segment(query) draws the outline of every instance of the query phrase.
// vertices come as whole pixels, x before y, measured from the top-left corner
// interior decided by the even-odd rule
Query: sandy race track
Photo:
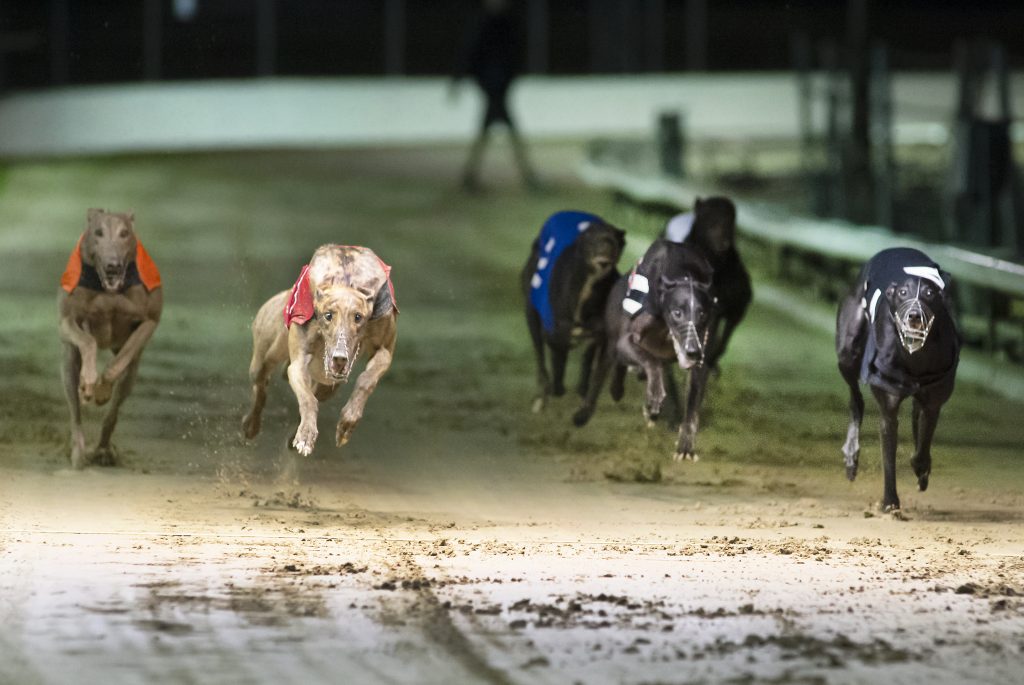
[[[458,151],[393,150],[306,154],[243,154],[16,164],[6,169],[0,201],[0,289],[0,683],[275,683],[279,682],[684,683],[1020,682],[1024,647],[1024,407],[963,382],[942,415],[930,491],[917,493],[909,466],[908,419],[898,465],[904,518],[878,513],[881,484],[874,408],[866,416],[861,478],[845,482],[839,450],[845,431],[845,400],[828,336],[757,302],[711,389],[698,464],[670,464],[671,433],[642,426],[635,382],[620,406],[603,396],[593,422],[581,431],[570,426],[575,397],[559,398],[543,416],[529,414],[533,363],[514,283],[535,231],[548,212],[570,206],[592,209],[627,229],[639,245],[657,230],[658,219],[568,184],[537,198],[512,188],[466,199],[453,189]],[[246,445],[237,432],[248,394],[249,321],[262,299],[289,285],[316,245],[329,241],[370,244],[392,264],[401,312],[397,356],[349,446],[339,450],[324,438],[311,458],[298,458],[284,446],[298,413],[285,382],[274,379],[263,435]],[[140,234],[164,272],[167,306],[118,429],[119,467],[70,471],[57,360],[55,284],[89,206],[135,209]],[[337,397],[321,411],[321,436],[329,436],[341,402]],[[95,440],[100,412],[86,412],[88,435]]]

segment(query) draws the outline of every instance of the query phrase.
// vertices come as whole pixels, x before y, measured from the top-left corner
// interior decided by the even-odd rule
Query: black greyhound
[[[915,451],[911,463],[921,491],[927,490],[931,468],[931,445],[941,408],[952,394],[959,357],[960,341],[950,294],[950,277],[922,252],[908,248],[892,248],[878,253],[863,267],[853,290],[841,301],[837,316],[836,345],[839,369],[850,390],[850,422],[843,450],[848,480],[856,477],[860,447],[859,435],[864,409],[864,400],[857,382],[862,381],[869,385],[881,409],[881,441],[884,477],[883,509],[891,512],[900,508],[895,479],[895,464],[899,406],[906,397],[913,397],[912,423]]]
[[[715,344],[708,354],[707,365],[715,370],[737,325],[741,322],[752,299],[751,280],[735,246],[736,224],[736,209],[732,201],[724,197],[709,197],[704,199],[697,198],[694,205],[692,226],[682,242],[698,248],[710,264],[714,272],[712,281],[714,293],[718,300],[719,324],[722,330],[716,330],[713,337]]]
[[[538,389],[533,404],[533,412],[542,411],[550,395],[560,396],[565,393],[564,380],[567,358],[571,347],[585,341],[579,384],[579,394],[586,394],[595,357],[603,355],[606,338],[604,331],[604,305],[609,292],[620,275],[616,268],[625,243],[625,233],[592,214],[564,210],[554,214],[546,220],[537,239],[533,243],[530,255],[521,273],[521,287],[525,297],[526,317],[536,356]],[[550,348],[552,373],[549,377],[545,360],[545,344]]]
[[[672,383],[671,370],[665,367],[673,361],[691,374],[685,415],[681,423],[674,459],[696,460],[695,440],[708,370],[707,356],[714,343],[710,338],[717,322],[717,304],[711,292],[712,269],[705,258],[693,247],[661,239],[652,244],[632,274],[619,280],[609,295],[605,310],[605,326],[609,340],[605,353],[596,366],[595,376],[583,404],[574,417],[574,423],[580,427],[589,421],[608,370],[614,366],[610,395],[618,402],[624,394],[624,378],[628,366],[639,367],[646,376],[644,415],[650,422],[658,418],[666,395],[666,385]]]

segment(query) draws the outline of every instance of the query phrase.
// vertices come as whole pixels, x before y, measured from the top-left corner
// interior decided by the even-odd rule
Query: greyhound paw
[[[846,465],[846,476],[849,481],[853,482],[857,475],[858,467],[855,463],[854,465]]]
[[[93,400],[97,406],[101,406],[107,403],[111,398],[113,390],[113,384],[101,377],[95,384],[93,387]]]
[[[83,438],[78,444],[73,440],[71,452],[71,465],[73,469],[78,470],[82,469],[86,466],[88,462]]]
[[[697,462],[701,458],[692,450],[684,450],[682,451],[677,451],[673,456],[674,461],[678,462],[683,461]]]
[[[901,510],[900,504],[898,499],[893,501],[883,501],[880,508],[885,513],[892,514],[896,517],[901,515],[897,513]]]
[[[96,448],[89,456],[90,462],[101,466],[113,467],[117,465],[119,461],[119,457],[115,449],[110,445]]]
[[[93,402],[94,394],[95,383],[88,383],[83,381],[79,386],[79,398],[81,402],[86,403]]]
[[[533,401],[531,408],[532,412],[536,414],[542,412],[545,407],[546,403],[546,399],[543,397],[536,397]]]
[[[336,439],[336,445],[339,447],[343,446],[348,443],[359,420],[343,419],[337,424]]]
[[[252,414],[248,414],[243,418],[242,425],[242,429],[244,437],[251,440],[257,436],[261,429],[261,418]]]
[[[920,459],[914,456],[911,460],[911,465],[916,476],[917,476],[919,489],[921,491],[926,491],[929,483],[931,463],[930,457],[926,460]]]
[[[308,456],[312,453],[318,434],[316,427],[300,425],[292,442],[292,446],[303,456]]]
[[[580,407],[574,414],[572,418],[573,424],[577,427],[582,427],[587,424],[591,417],[592,413],[588,407]]]
[[[560,397],[565,395],[566,389],[563,384],[556,384],[552,389],[552,395],[556,397]]]

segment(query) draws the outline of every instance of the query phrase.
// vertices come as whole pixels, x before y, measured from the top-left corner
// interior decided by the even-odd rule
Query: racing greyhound
[[[857,382],[868,384],[881,410],[881,443],[884,478],[883,511],[897,511],[900,507],[895,478],[895,465],[899,407],[906,397],[913,397],[912,423],[915,451],[911,463],[921,491],[927,490],[931,468],[931,445],[941,409],[953,392],[961,340],[956,324],[950,291],[951,278],[923,252],[909,248],[894,248],[880,251],[865,264],[852,291],[841,300],[837,315],[836,342],[839,369],[850,390],[850,418],[846,440],[843,449],[847,478],[852,481],[856,477],[860,450],[859,435],[865,403]]]

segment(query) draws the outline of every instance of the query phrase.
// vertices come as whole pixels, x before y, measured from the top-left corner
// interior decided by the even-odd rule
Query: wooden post
[[[873,175],[873,186],[875,206],[875,221],[882,226],[894,228],[894,186],[896,182],[892,140],[892,105],[887,52],[884,45],[875,44],[871,51],[870,92],[871,116],[871,155]]]

